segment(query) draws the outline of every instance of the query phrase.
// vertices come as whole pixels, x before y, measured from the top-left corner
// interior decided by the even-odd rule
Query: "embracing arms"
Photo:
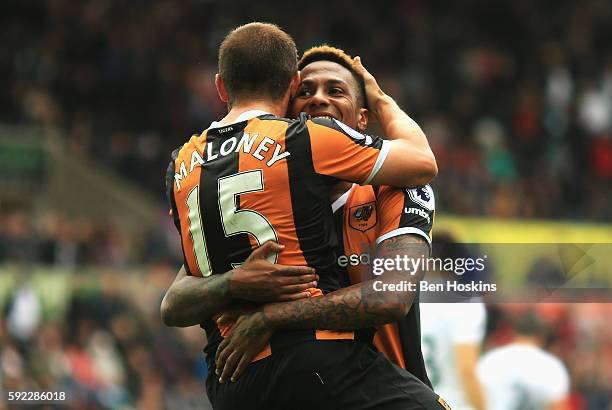
[[[381,125],[383,132],[394,145],[390,151],[383,166],[373,180],[372,184],[383,184],[396,186],[415,186],[424,185],[431,181],[438,173],[437,163],[424,133],[418,124],[405,112],[399,106],[392,97],[385,93],[378,84],[374,76],[363,67],[360,57],[355,57],[353,66],[357,72],[364,79],[366,95],[370,111]],[[405,181],[401,180],[402,175],[397,175],[399,170],[405,176],[410,175],[410,185],[405,185]],[[411,161],[406,161],[407,157]]]
[[[273,242],[267,242],[252,253],[242,266],[220,275],[214,275],[204,278],[187,275],[184,266],[180,269],[174,281],[163,298],[160,310],[162,321],[168,326],[176,326],[183,327],[195,325],[211,318],[218,313],[231,302],[237,300],[257,302],[288,301],[310,297],[307,289],[316,287],[318,278],[313,269],[308,267],[279,265],[271,263],[265,259],[269,254],[281,252],[283,246]]]
[[[388,271],[377,277],[322,296],[285,303],[275,303],[264,305],[247,313],[242,312],[238,316],[227,313],[219,317],[219,323],[235,321],[235,325],[219,346],[216,356],[216,371],[222,383],[230,378],[235,381],[255,356],[265,347],[274,331],[279,328],[349,330],[371,327],[400,320],[407,314],[418,288],[418,283],[422,277],[421,271],[412,274],[396,269]],[[377,258],[418,258],[429,251],[428,244],[419,236],[408,234],[389,238],[378,245]],[[384,284],[413,283],[412,287],[406,286],[402,290],[386,291],[376,290],[373,284],[378,280]]]

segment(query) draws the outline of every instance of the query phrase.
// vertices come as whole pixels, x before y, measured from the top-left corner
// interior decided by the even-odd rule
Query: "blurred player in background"
[[[212,314],[221,313],[231,299],[238,298],[262,300],[256,295],[262,285],[242,276],[249,287],[237,280],[237,265],[245,260],[253,247],[270,240],[283,243],[283,252],[266,254],[268,261],[315,267],[320,276],[319,289],[308,289],[312,297],[338,288],[328,182],[330,177],[364,183],[386,182],[405,186],[429,179],[435,174],[435,161],[426,140],[418,148],[406,137],[406,118],[394,118],[390,134],[399,140],[394,143],[363,135],[331,119],[310,121],[305,115],[294,121],[280,118],[286,111],[289,97],[295,93],[299,76],[289,60],[295,57],[295,46],[288,35],[274,26],[255,23],[240,27],[229,34],[220,47],[219,72],[216,82],[221,100],[228,102],[229,112],[225,118],[174,152],[167,180],[169,196],[176,225],[181,235],[188,273],[206,277],[201,280],[209,295],[201,301],[209,306],[211,315],[204,325],[208,334],[207,359],[211,368],[213,362],[248,364],[235,355],[224,355],[222,341],[231,325],[210,321]],[[212,404],[221,408],[277,408],[309,408],[315,405],[350,408],[435,408],[438,404],[434,395],[411,387],[420,383],[405,372],[383,372],[386,362],[364,345],[354,342],[353,332],[274,332],[270,345],[258,348],[260,360],[252,365],[239,383],[225,383],[211,376],[206,381]],[[338,318],[316,315],[322,328],[338,328]],[[368,400],[347,393],[372,391]],[[331,344],[320,339],[350,340],[340,344]],[[228,335],[239,334],[238,323]],[[406,161],[406,156],[415,158],[415,162]],[[263,311],[257,317],[264,321]],[[280,65],[285,71],[275,71]]]
[[[515,325],[516,336],[510,344],[496,348],[483,355],[478,364],[478,376],[483,386],[486,398],[487,408],[497,410],[515,410],[522,409],[545,410],[563,410],[567,408],[567,401],[569,390],[569,375],[561,360],[543,349],[543,324],[534,313],[530,312],[517,319]]]
[[[421,304],[421,323],[423,351],[427,372],[435,391],[444,397],[453,409],[484,409],[484,398],[476,372],[476,368],[485,334],[486,310],[480,299],[473,299],[466,302],[438,303],[428,300]],[[468,256],[462,244],[457,244],[449,235],[441,234],[435,237],[436,241],[433,256],[444,259],[449,258],[457,259]],[[430,283],[450,281],[455,281],[459,278],[454,273],[440,272],[428,272],[424,279]]]

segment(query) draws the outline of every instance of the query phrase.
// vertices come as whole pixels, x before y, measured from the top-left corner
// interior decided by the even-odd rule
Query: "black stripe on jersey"
[[[242,263],[247,258],[251,251],[251,245],[247,234],[239,234],[226,237],[222,224],[219,205],[218,179],[238,173],[239,169],[239,153],[233,152],[225,156],[219,155],[221,142],[228,138],[235,137],[239,140],[242,136],[244,125],[239,123],[237,132],[220,135],[217,131],[220,129],[209,130],[206,137],[205,153],[208,149],[208,143],[214,142],[211,152],[212,156],[216,155],[220,157],[202,164],[200,179],[200,202],[202,221],[211,268],[213,274],[222,274],[232,269],[232,263]]]
[[[329,197],[330,187],[328,178],[322,178],[315,172],[312,157],[309,132],[305,123],[309,116],[301,113],[298,121],[291,121],[287,129],[285,138],[286,150],[292,154],[287,160],[292,211],[297,235],[303,255],[308,265],[316,269],[320,276],[319,287],[325,293],[339,289],[339,270],[336,262],[338,254],[337,248],[338,244],[334,230],[332,212]]]
[[[174,150],[171,154],[171,160],[166,170],[165,183],[166,195],[172,214],[174,224],[178,231],[181,242],[181,250],[183,254],[184,267],[187,275],[192,275],[188,265],[184,250],[181,226],[179,215],[176,204],[174,193],[174,184],[175,162],[181,148]]]
[[[409,312],[405,318],[398,322],[398,329],[403,356],[407,371],[411,373],[432,389],[432,385],[427,375],[421,347],[420,312],[418,300],[419,296],[418,291]]]
[[[432,205],[432,209],[428,209],[426,205],[434,199],[429,197],[429,195],[435,195],[428,185],[412,188],[403,189],[404,199],[404,205],[400,220],[399,227],[411,227],[416,228],[422,231],[427,235],[431,232],[433,225],[433,214],[434,210]],[[412,198],[411,195],[419,196],[424,195],[423,199],[418,199],[419,203]]]
[[[380,185],[373,185],[372,188],[374,192],[374,195],[377,201],[379,193],[380,189]]]
[[[238,173],[239,167],[239,153],[233,152],[225,156],[220,156],[213,160],[206,162],[201,166],[200,185],[200,205],[207,250],[213,274],[222,274],[232,269],[231,262],[242,263],[250,253],[251,247],[247,234],[240,234],[226,237],[223,229],[219,207],[218,179],[227,176]],[[227,131],[227,127],[216,129],[208,130],[203,152],[207,152],[209,142],[214,142],[211,152],[212,156],[219,154],[221,143],[224,139],[234,137],[241,138],[247,122],[233,124],[234,130],[225,134],[219,134],[219,130]],[[222,339],[219,328],[213,320],[209,319],[200,325],[206,332],[207,344],[204,350],[209,366],[214,363],[217,348]],[[236,249],[242,250],[242,259],[236,254]]]
[[[345,206],[343,205],[333,214],[334,220],[335,235],[336,235],[338,242],[338,255],[345,255],[344,242],[344,228],[344,214]],[[343,267],[338,264],[338,270],[340,271],[339,282],[339,286],[343,288],[351,285],[347,267]]]
[[[334,214],[333,212],[335,233],[339,243],[338,250],[338,255],[345,255],[344,240],[344,223],[346,204],[338,208]],[[374,335],[376,330],[373,326],[368,328],[363,328],[355,330],[355,339],[365,343],[372,344]],[[343,267],[338,264],[336,259],[337,268],[339,272],[339,285],[342,289],[351,285],[350,278],[348,271],[348,267]]]

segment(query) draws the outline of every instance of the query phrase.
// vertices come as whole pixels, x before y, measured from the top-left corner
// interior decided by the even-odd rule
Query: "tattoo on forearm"
[[[374,326],[395,321],[398,316],[398,308],[405,304],[410,304],[415,292],[388,292],[374,291],[373,280],[369,280],[331,293],[324,296],[287,303],[269,305],[264,308],[264,318],[278,327],[285,328],[307,328],[349,330]],[[419,257],[428,252],[428,245],[424,239],[415,235],[402,235],[385,240],[378,247],[377,257],[394,257],[398,255],[406,255],[410,257]],[[374,280],[384,280],[389,283],[404,280],[419,280],[418,277],[409,277],[403,272],[388,272]]]
[[[422,244],[428,245],[425,239],[420,236],[414,235],[402,235],[387,239],[380,244],[378,250],[378,256],[382,256],[387,253],[399,253],[414,257],[422,256],[419,253],[417,256],[418,251],[422,252],[423,249],[427,250],[427,247],[423,247]],[[415,244],[420,244],[422,245],[415,246]]]
[[[219,309],[228,302],[228,281],[220,275],[214,275],[208,278],[203,278],[187,276],[173,283],[166,296],[168,313],[173,318],[177,325],[184,326],[194,325],[205,321],[212,318],[214,314],[218,313]]]

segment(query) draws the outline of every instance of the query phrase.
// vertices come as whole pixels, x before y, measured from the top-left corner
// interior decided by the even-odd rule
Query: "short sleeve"
[[[480,345],[484,339],[486,320],[486,310],[483,303],[471,302],[473,303],[457,303],[452,305],[454,315],[454,319],[452,323],[453,328],[451,337],[454,344],[463,344]]]
[[[165,180],[165,188],[171,216],[174,224],[179,233],[182,245],[181,247],[183,250],[183,239],[180,218],[174,194],[175,176],[175,165],[180,149],[177,149],[172,152],[170,161],[166,171]],[[184,266],[188,275],[192,275],[187,259],[185,258]]]
[[[386,186],[381,186],[378,191],[377,200],[377,206],[381,220],[378,228],[376,244],[395,236],[407,234],[415,234],[421,236],[431,247],[431,233],[435,211],[435,200],[434,193],[429,185],[408,189],[402,189]]]
[[[549,373],[546,377],[547,382],[546,385],[546,392],[548,401],[552,402],[561,400],[569,394],[569,376],[565,367],[561,361],[555,357],[551,357],[552,361],[549,367]]]
[[[165,179],[165,187],[166,197],[171,210],[174,214],[175,209],[173,209],[174,201],[173,189],[175,169],[175,163],[177,156],[178,158],[179,149],[175,149],[171,154],[171,159],[166,170]]]
[[[391,144],[379,137],[373,137],[356,131],[342,123],[332,119],[316,118],[306,122],[309,134],[314,170],[319,174],[336,178],[342,180],[359,183],[365,185],[369,184],[382,166],[387,156]]]

